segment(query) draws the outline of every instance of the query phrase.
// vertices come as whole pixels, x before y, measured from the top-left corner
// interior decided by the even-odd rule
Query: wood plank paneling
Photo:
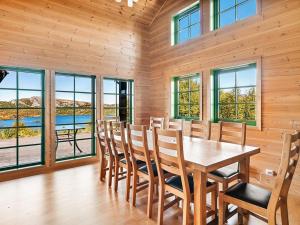
[[[206,23],[202,36],[186,43],[171,47],[170,38],[171,33],[170,26],[171,18],[176,12],[194,2],[190,0],[169,1],[165,6],[150,28],[151,46],[150,56],[151,60],[152,104],[151,115],[158,116],[170,116],[170,77],[196,72],[203,72],[203,105],[204,119],[210,119],[210,70],[226,64],[235,64],[256,57],[262,57],[262,130],[248,129],[247,138],[247,144],[260,146],[263,152],[251,161],[251,170],[258,179],[260,174],[264,172],[266,168],[277,170],[279,166],[283,132],[291,132],[295,129],[299,129],[300,114],[298,109],[300,108],[300,0],[262,0],[260,14],[219,30],[209,31]],[[298,167],[291,190],[300,196],[300,172]],[[205,21],[209,21],[208,0],[203,0],[203,7],[206,11],[203,15]],[[216,138],[216,125],[213,125],[213,138]]]

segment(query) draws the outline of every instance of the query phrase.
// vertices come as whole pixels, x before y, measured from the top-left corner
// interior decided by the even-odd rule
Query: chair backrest
[[[100,148],[100,153],[103,157],[107,152],[109,155],[110,156],[112,156],[112,153],[109,139],[108,135],[107,122],[102,120],[97,120],[96,123],[97,138]]]
[[[193,137],[200,138],[208,140],[210,140],[211,134],[211,122],[209,121],[205,121],[193,120],[191,121],[191,125],[190,136]]]
[[[183,120],[181,119],[169,119],[168,124],[168,129],[175,130],[183,130]]]
[[[130,161],[129,158],[128,147],[127,149],[125,133],[124,122],[109,122],[110,126],[110,136],[112,145],[113,153],[115,157],[118,157],[119,153],[124,153],[124,155],[126,159],[127,162]]]
[[[190,198],[190,192],[187,174],[187,169],[185,165],[183,146],[183,142],[182,131],[178,130],[166,130],[154,129],[153,136],[153,146],[155,153],[155,159],[158,171],[159,181],[160,179],[160,185],[164,185],[165,183],[164,171],[180,176],[182,182],[183,192],[186,197]]]
[[[146,163],[147,169],[149,176],[154,177],[153,171],[151,163],[151,159],[149,150],[148,146],[147,133],[147,127],[142,125],[135,125],[127,124],[127,128],[128,146],[130,154],[132,161],[133,169],[138,171],[138,167],[136,161],[137,159]]]
[[[164,129],[164,118],[160,117],[150,117],[150,129],[152,130],[154,128]]]
[[[218,141],[226,142],[231,143],[243,145],[245,145],[246,139],[246,123],[242,123],[226,122],[220,121],[219,124],[219,128],[220,126]]]
[[[275,180],[275,185],[273,189],[271,197],[269,202],[268,209],[275,210],[278,202],[282,198],[286,199],[289,191],[292,180],[294,174],[299,160],[300,150],[300,132],[296,132],[294,135],[289,134],[285,134],[283,143],[283,147],[282,152],[281,161],[277,176]]]

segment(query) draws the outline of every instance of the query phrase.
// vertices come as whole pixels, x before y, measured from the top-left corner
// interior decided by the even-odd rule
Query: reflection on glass
[[[61,91],[73,91],[74,89],[74,78],[73,76],[61,75],[56,75],[55,78],[55,86],[56,90]]]
[[[20,109],[21,108],[40,108],[42,107],[41,96],[41,92],[39,91],[19,91],[19,101],[18,101]]]
[[[19,164],[22,165],[33,163],[36,163],[41,161],[41,147],[40,145],[36,145],[34,146],[24,147],[20,147],[19,150]]]
[[[235,87],[235,72],[231,72],[230,71],[226,72],[221,72],[219,75],[219,88],[226,88]]]
[[[16,166],[16,158],[17,160],[16,153],[16,148],[8,148],[4,149],[0,149],[0,168],[2,168],[12,166]]]
[[[19,89],[28,89],[41,90],[42,84],[42,78],[40,73],[24,72],[19,72],[18,75],[19,82],[18,80],[19,85]]]
[[[6,90],[0,89],[0,108],[16,108],[16,91],[14,90]]]
[[[89,77],[75,77],[75,91],[80,92],[92,92],[92,79]]]
[[[15,89],[17,84],[16,79],[17,79],[16,76],[16,72],[14,71],[7,70],[8,74],[0,83],[0,88],[11,88]]]

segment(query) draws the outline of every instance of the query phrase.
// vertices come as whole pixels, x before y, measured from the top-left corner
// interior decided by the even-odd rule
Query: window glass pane
[[[0,108],[16,108],[16,99],[17,99],[16,95],[16,91],[14,90],[1,90],[0,88]]]
[[[104,95],[104,107],[107,108],[115,108],[117,104],[117,102],[116,95]]]
[[[231,24],[235,22],[235,8],[231,9],[227,11],[220,13],[220,27],[223,27],[227,25]]]
[[[21,72],[18,73],[19,85],[19,89],[30,89],[41,90],[42,80],[41,74],[39,73]]]
[[[179,80],[179,90],[178,91],[180,92],[189,91],[189,79],[181,79],[183,80]]]
[[[91,107],[92,105],[92,94],[86,94],[80,93],[76,93],[75,96],[75,107]]]
[[[19,112],[19,126],[23,127],[24,126],[42,126],[42,119],[41,114],[42,116],[42,110],[38,109],[20,109]]]
[[[17,144],[16,138],[17,136],[17,129],[13,128],[9,128],[7,129],[0,129],[0,148],[8,147],[12,146],[16,146]],[[1,159],[0,161],[1,163]]]
[[[179,93],[179,104],[188,104],[189,102],[189,93]]]
[[[56,107],[73,107],[74,105],[74,94],[72,93],[60,92],[56,92]]]
[[[190,27],[191,37],[192,38],[194,38],[200,36],[200,24],[197,24],[193,25]]]
[[[88,138],[92,138],[92,134],[93,135],[91,131],[92,131],[93,127],[92,128],[92,124],[80,124],[80,127],[78,127],[79,128],[77,132],[77,140],[82,139]],[[77,129],[77,125],[76,127]]]
[[[190,79],[190,89],[191,91],[195,90],[199,90],[200,88],[200,79],[201,78],[198,77]]]
[[[200,23],[200,10],[199,9],[195,11],[190,15],[191,22],[191,25],[196,23]]]
[[[239,88],[237,89],[237,93],[238,103],[255,103],[255,95],[256,97],[255,88],[253,87],[251,88]]]
[[[249,17],[256,14],[256,0],[249,0],[237,6],[237,20],[241,20]]]
[[[19,107],[22,108],[41,108],[42,106],[42,104],[41,99],[42,101],[41,94],[42,94],[41,91],[19,91]]]
[[[220,72],[219,75],[219,88],[222,88],[235,87],[235,72]]]
[[[236,76],[237,74],[237,86],[249,86],[256,85],[256,68],[254,67],[247,67],[249,68],[242,69],[237,71]]]
[[[188,27],[189,25],[189,16],[185,16],[185,17],[179,19],[179,30],[181,30]]]
[[[0,149],[0,168],[2,168],[12,166],[16,166],[16,148],[8,148],[6,149]]]
[[[192,105],[190,111],[190,117],[199,117],[200,112],[200,108],[199,105]]]
[[[238,119],[243,120],[249,121],[250,120],[255,120],[255,105],[253,104],[238,104]]]
[[[56,111],[56,123],[57,125],[66,124],[73,124],[74,122],[74,109],[72,108],[57,108]]]
[[[200,99],[199,92],[191,92],[190,95],[191,96],[190,103],[193,104],[198,104],[199,106],[200,103]]]
[[[65,91],[74,91],[74,78],[73,76],[61,75],[56,75],[55,78],[55,84],[56,90]]]
[[[189,117],[189,105],[179,105],[179,116],[185,117]]]
[[[220,0],[220,10],[221,12],[225,10],[235,6],[235,0]]]
[[[235,89],[222,89],[220,90],[219,91],[219,103],[223,104],[234,103],[235,103]]]
[[[15,109],[0,109],[0,126],[1,128],[17,126],[16,124],[17,114],[17,110]]]
[[[179,31],[179,42],[183,42],[188,40],[189,38],[189,30],[187,27],[186,29]]]
[[[235,104],[223,104],[225,105],[220,104],[219,107],[219,119],[236,119],[236,111]]]
[[[115,93],[116,91],[116,82],[115,80],[105,79],[103,81],[103,92],[106,93]]]
[[[114,117],[116,117],[117,116],[116,111],[116,109],[114,108],[104,108],[104,118],[107,119]]]
[[[82,92],[92,92],[92,79],[89,77],[75,77],[75,91]]]
[[[19,140],[19,145],[24,145],[37,144],[41,144],[42,128],[19,128],[18,134]]]
[[[79,140],[77,143],[78,146],[82,152],[78,151],[75,152],[75,154],[79,156],[79,155],[83,156],[81,155],[88,155],[92,154],[92,140],[88,139],[89,140]]]
[[[35,145],[37,146],[32,146],[20,147],[19,150],[19,164],[21,165],[33,163],[40,162],[41,158],[41,146],[39,145]]]
[[[92,121],[92,110],[90,109],[76,109],[75,114],[76,115],[75,119],[75,123],[91,123]]]
[[[16,88],[16,73],[15,71],[5,70],[8,72],[8,76],[7,74],[4,79],[0,82],[0,88]]]

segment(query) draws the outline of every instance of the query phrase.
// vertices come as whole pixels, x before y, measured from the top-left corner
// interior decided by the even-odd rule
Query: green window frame
[[[256,113],[257,109],[257,70],[256,63],[245,65],[239,67],[226,69],[218,69],[213,71],[212,82],[213,87],[212,88],[213,103],[212,106],[212,118],[213,122],[225,121],[230,122],[246,122],[247,125],[256,126],[257,124],[257,117]],[[245,77],[248,72],[248,78]],[[243,79],[242,77],[243,73],[244,75]]]
[[[42,70],[37,70],[24,68],[10,67],[0,67],[0,70],[4,70],[10,73],[6,76],[11,76],[12,81],[8,81],[8,87],[3,87],[0,82],[0,99],[0,117],[5,118],[4,120],[0,120],[0,141],[2,142],[0,145],[0,164],[4,164],[4,166],[0,166],[0,171],[15,169],[39,165],[43,165],[45,162],[45,101],[44,97],[45,93],[44,86],[45,72]],[[15,96],[14,104],[10,101],[4,101],[3,96],[8,96],[11,95]],[[10,162],[6,165],[2,160],[7,157],[7,160],[12,160],[15,154],[15,163]],[[34,81],[29,85],[24,79],[29,79],[30,78]],[[10,124],[14,120],[13,125],[5,125],[5,123]],[[31,98],[36,100],[35,103],[31,102]],[[14,118],[9,118],[9,115],[13,115]],[[38,84],[38,86],[34,86],[33,84]],[[2,82],[6,82],[4,78]],[[40,99],[38,100],[39,95]]]
[[[198,74],[194,74],[192,75],[181,77],[174,77],[173,79],[174,97],[174,118],[176,119],[195,120],[199,120],[201,111],[200,106],[200,102],[201,96],[200,98],[201,90],[201,82],[200,75]]]
[[[174,30],[173,37],[173,43],[175,44],[179,44],[198,37],[201,35],[201,28],[202,30],[201,23],[201,18],[200,5],[201,4],[197,3],[191,6],[187,9],[173,17],[173,32]],[[185,39],[182,40],[180,34],[186,34]],[[199,12],[198,16],[197,16],[196,12]]]
[[[63,130],[65,126],[71,129],[72,146],[73,150],[72,154],[59,156],[56,153],[56,161],[62,161],[72,159],[76,159],[84,157],[94,156],[96,155],[95,146],[95,137],[96,105],[96,76],[83,75],[77,74],[63,73],[57,72],[55,78],[56,76],[56,85],[60,78],[69,80],[72,84],[69,86],[65,85],[66,89],[63,88],[61,89],[56,86],[55,95],[56,93],[56,102],[59,98],[60,95],[73,98],[69,102],[73,102],[72,106],[56,106],[56,127],[62,127],[62,131],[56,131],[61,135],[67,132]],[[82,132],[87,135],[80,137],[76,137],[75,132],[78,127],[83,127]],[[86,152],[86,149],[82,149],[81,144],[81,143],[85,142],[89,142],[90,148]],[[90,121],[82,121],[76,116],[85,116],[90,117]],[[61,123],[58,119],[58,116],[69,116],[72,120],[67,119],[63,119]],[[81,100],[77,100],[81,98],[85,98],[90,100],[91,104],[85,103]],[[81,84],[87,81],[88,86],[85,88],[80,87],[79,83]],[[59,150],[59,144],[62,142],[70,142],[67,140],[63,140],[58,142],[57,151]],[[78,146],[79,146],[83,153],[79,152]],[[81,134],[78,129],[79,136]],[[79,145],[76,146],[75,141]],[[82,103],[78,102],[82,101]]]
[[[257,14],[257,0],[212,0],[213,5],[212,10],[213,8],[213,29],[217,29],[232,24],[236,22],[247,18],[253,16]],[[224,6],[222,3],[220,2],[224,2]]]
[[[119,117],[120,115],[120,111],[122,110],[126,110],[127,114],[127,122],[132,124],[134,121],[134,80],[128,80],[112,78],[103,78],[103,95],[104,99],[103,108],[104,112],[103,113],[105,119],[109,119],[111,117]],[[119,102],[120,96],[123,95],[119,90],[119,86],[120,82],[126,83],[127,85],[127,93],[125,93],[127,101],[127,106],[125,107],[120,107]],[[111,83],[111,86],[109,91],[107,91],[105,87],[105,82]],[[114,99],[112,105],[110,102],[110,107],[106,102],[106,98]],[[106,114],[109,113],[109,115]]]

